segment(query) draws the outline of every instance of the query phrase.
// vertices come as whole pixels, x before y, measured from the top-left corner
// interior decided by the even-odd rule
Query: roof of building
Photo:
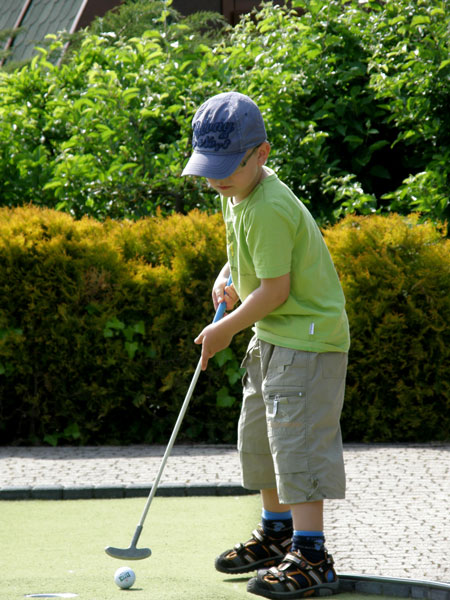
[[[0,5],[0,30],[7,30],[14,29],[15,24],[18,19],[22,9],[22,2],[17,2],[17,0],[4,0]]]
[[[41,43],[48,34],[55,34],[62,31],[73,32],[80,26],[85,25],[86,15],[92,18],[97,15],[102,15],[109,9],[119,4],[120,0],[2,0],[0,7],[0,31],[19,29],[19,32],[14,39],[10,38],[3,43],[3,50],[10,50],[7,61],[24,61],[31,58],[35,52],[34,48]]]
[[[7,50],[8,54],[7,58],[0,61],[0,66],[5,62],[20,62],[28,60],[35,54],[35,47],[42,43],[46,35],[65,31],[72,33],[78,29],[87,26],[95,16],[102,16],[109,10],[120,4],[124,0],[0,0],[0,32],[7,30],[19,30],[16,36],[12,36],[0,43],[0,51]],[[241,14],[249,11],[254,6],[258,4],[260,0],[173,0],[173,7],[184,15],[201,10],[220,11],[231,24],[235,24]],[[276,4],[285,0],[274,0]]]

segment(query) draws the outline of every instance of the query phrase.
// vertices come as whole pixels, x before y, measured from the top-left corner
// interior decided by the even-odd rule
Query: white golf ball
[[[114,580],[117,586],[123,589],[127,589],[131,587],[135,583],[136,577],[135,572],[129,567],[125,566],[117,569],[114,576]]]

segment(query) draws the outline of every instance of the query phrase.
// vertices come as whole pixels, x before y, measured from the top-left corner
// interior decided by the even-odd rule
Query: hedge
[[[132,443],[165,441],[187,390],[200,351],[192,340],[213,315],[210,291],[213,276],[224,263],[225,247],[220,217],[192,211],[189,216],[141,220],[136,223],[107,221],[103,225],[87,217],[78,222],[67,214],[33,208],[0,211],[0,427],[1,443]],[[236,417],[237,406],[226,410],[226,419],[220,405],[233,400],[227,389],[225,371],[234,360],[231,356],[222,367],[212,366],[202,377],[196,389],[196,400],[186,419],[183,434],[186,439],[231,441],[235,429],[228,416]]]
[[[418,224],[418,215],[402,218],[398,214],[387,217],[375,216],[368,217],[347,217],[334,227],[325,231],[325,239],[333,256],[346,296],[352,336],[343,420],[344,437],[348,440],[385,442],[394,441],[414,442],[449,439],[450,429],[450,241],[443,236],[444,228],[437,228],[430,223]]]
[[[213,280],[226,258],[222,217],[194,211],[188,214],[120,222],[110,220],[100,223],[88,217],[77,221],[65,213],[33,207],[0,210],[0,444],[114,444],[167,442],[199,357],[199,349],[192,340],[213,315],[210,291]],[[346,441],[427,441],[449,439],[450,366],[450,241],[442,237],[442,231],[431,224],[419,224],[415,218],[373,216],[348,218],[323,232],[346,292],[352,338],[342,432]],[[251,333],[247,331],[236,336],[230,348],[217,355],[200,378],[178,439],[200,442],[234,442],[240,403],[239,361]]]

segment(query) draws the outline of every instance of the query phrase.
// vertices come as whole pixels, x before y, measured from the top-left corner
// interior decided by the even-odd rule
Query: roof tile
[[[46,35],[52,33],[57,33],[64,30],[69,31],[74,20],[82,4],[83,0],[33,0],[26,14],[21,26],[23,29],[16,38],[12,47],[12,55],[10,59],[16,61],[26,60],[32,57],[34,53],[34,47],[43,41]],[[11,0],[6,1],[11,3]]]
[[[26,2],[26,0],[2,0],[0,4],[0,31],[5,30],[12,30],[16,22],[20,15],[22,8]],[[7,41],[6,39],[2,45],[3,47]]]

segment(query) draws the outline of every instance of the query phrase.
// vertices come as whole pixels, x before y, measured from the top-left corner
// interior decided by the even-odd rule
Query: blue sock
[[[294,530],[293,535],[292,550],[299,550],[308,561],[313,562],[318,562],[324,558],[325,554],[325,540],[323,531],[314,531]]]
[[[266,535],[273,538],[279,538],[290,537],[292,534],[292,518],[291,511],[281,512],[272,512],[263,508],[262,513],[262,526]]]

